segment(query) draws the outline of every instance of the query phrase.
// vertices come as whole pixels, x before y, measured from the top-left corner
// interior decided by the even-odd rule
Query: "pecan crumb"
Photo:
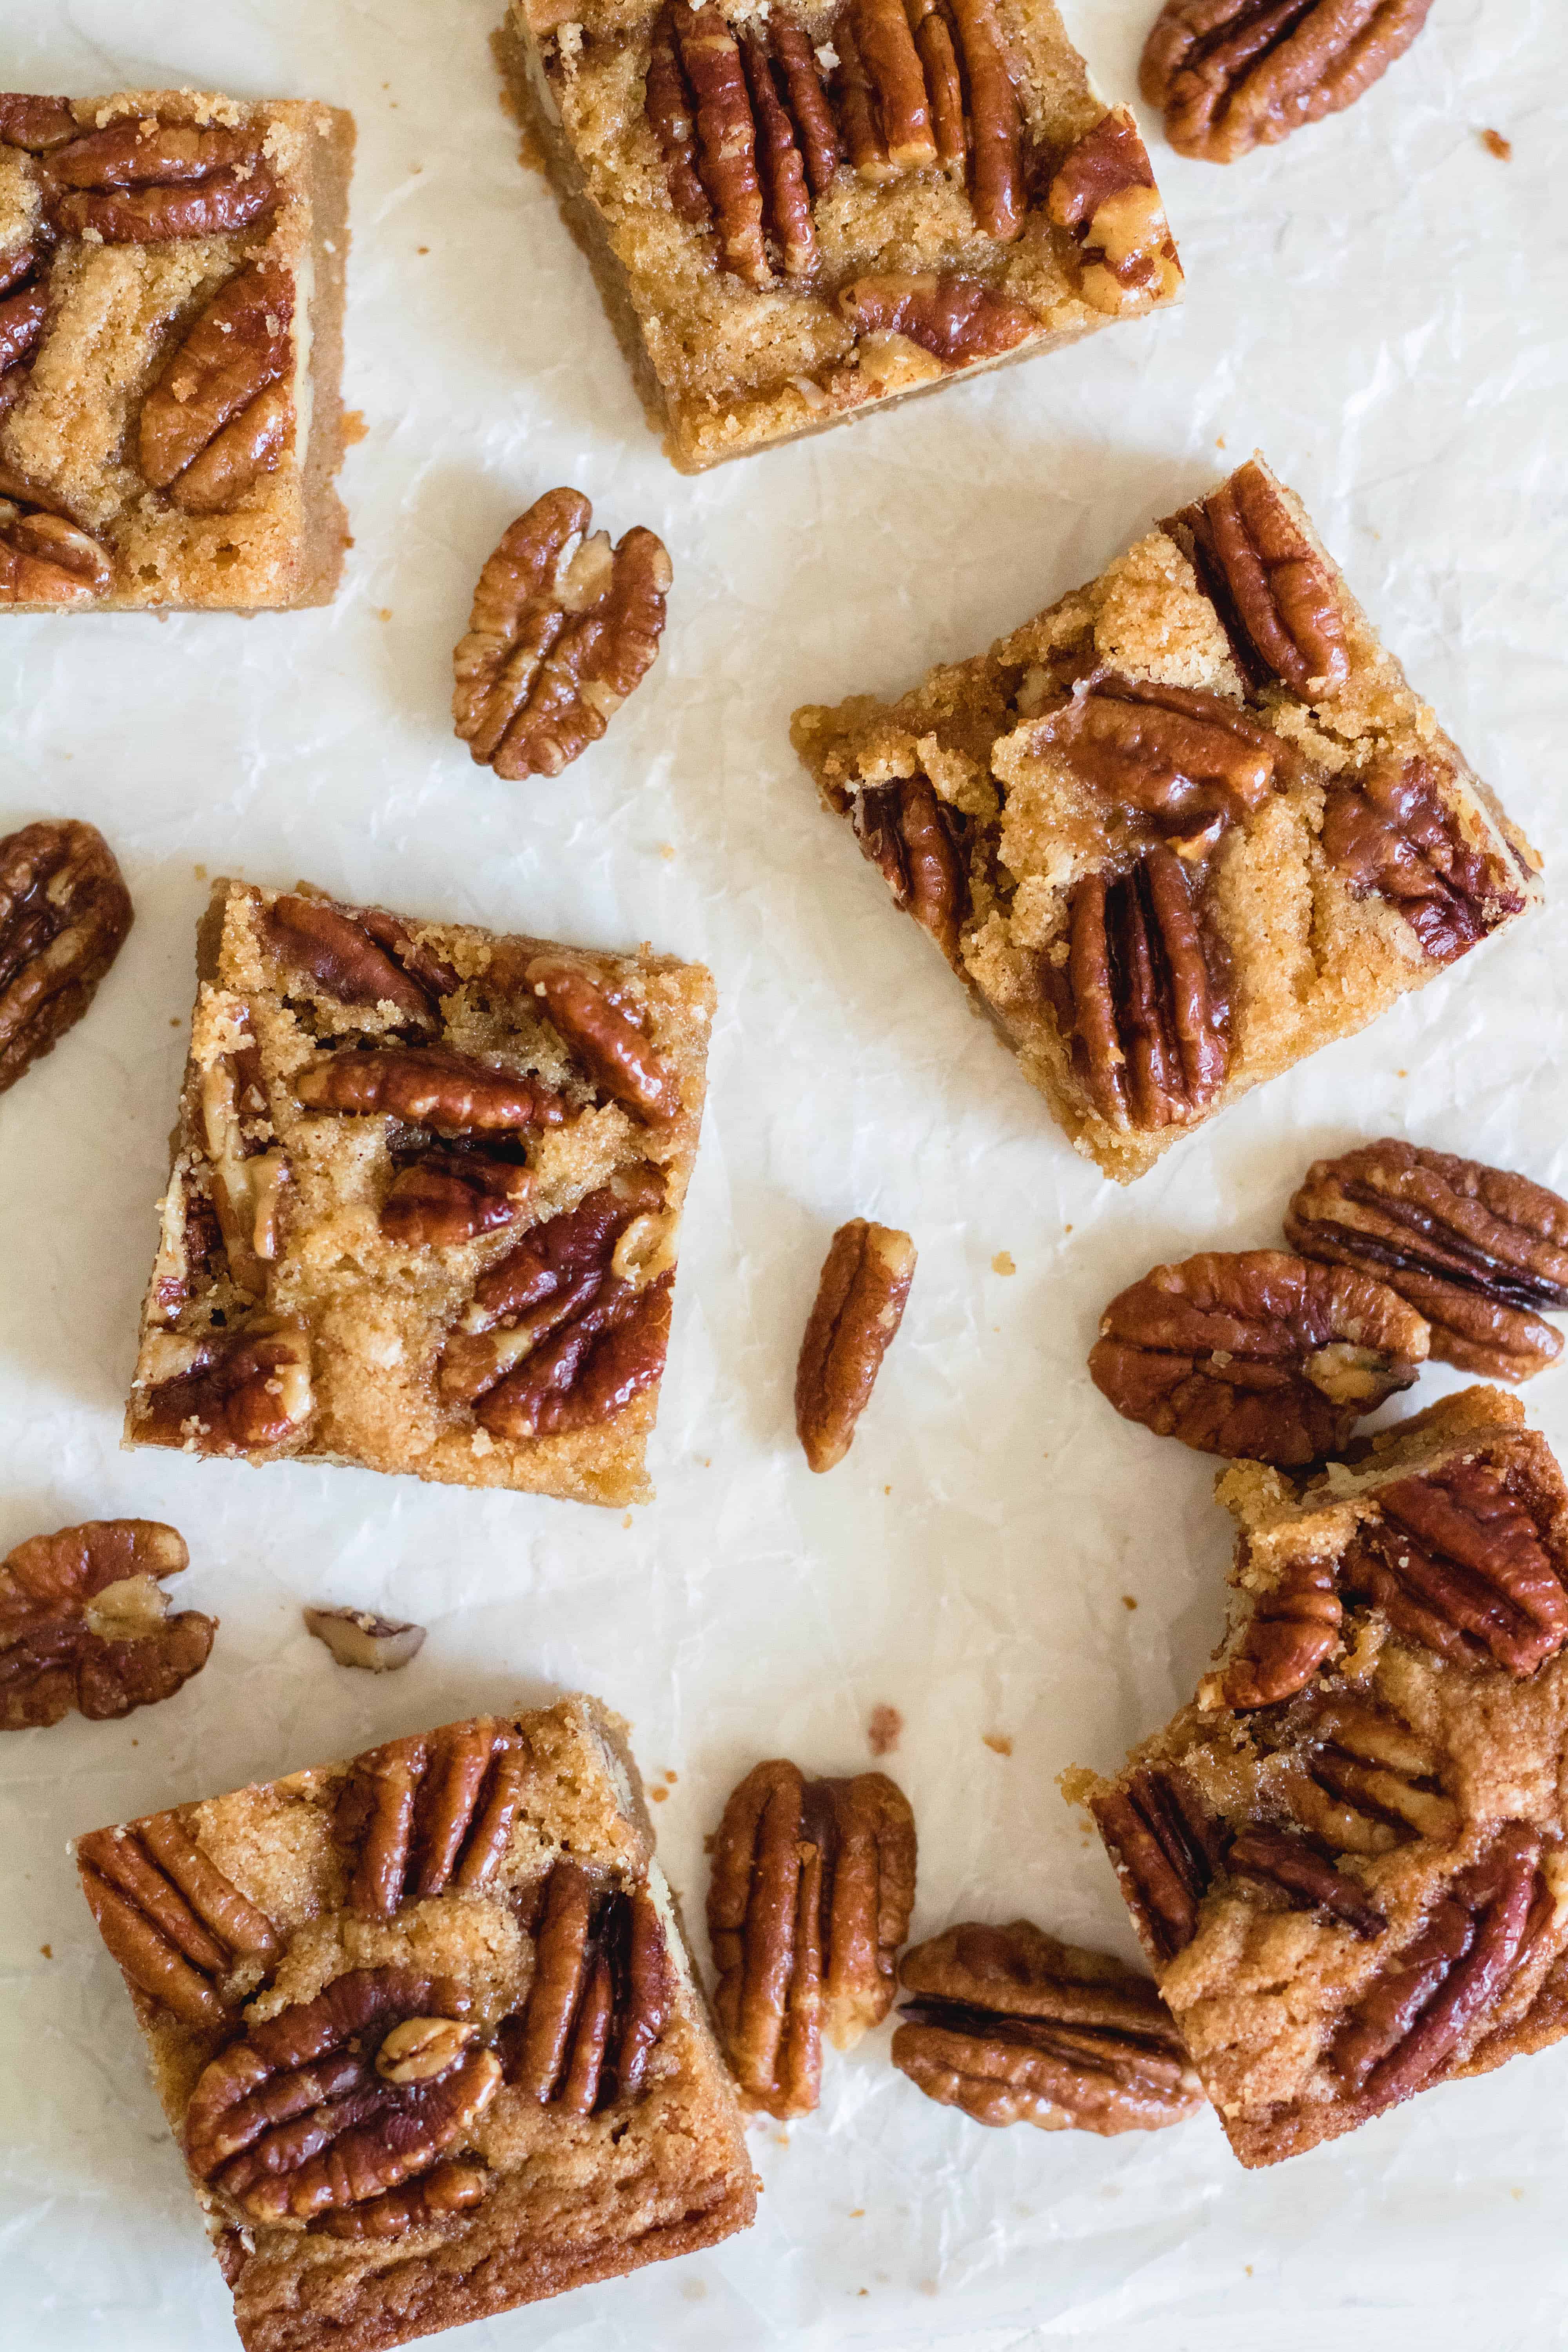
[[[1511,142],[1495,129],[1486,128],[1478,134],[1489,153],[1499,161],[1511,161],[1513,150]]]
[[[895,1752],[900,1743],[904,1727],[904,1718],[900,1711],[892,1706],[883,1703],[873,1707],[868,1724],[868,1746],[871,1754],[879,1758]]]

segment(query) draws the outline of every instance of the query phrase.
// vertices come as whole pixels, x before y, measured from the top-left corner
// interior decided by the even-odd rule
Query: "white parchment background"
[[[1546,915],[1210,1128],[1127,1194],[1079,1161],[808,787],[786,743],[794,704],[910,684],[934,656],[968,653],[1081,578],[1258,444],[1301,494],[1390,646],[1561,873],[1563,867],[1565,271],[1560,185],[1568,37],[1558,0],[1437,0],[1415,49],[1352,112],[1226,172],[1152,150],[1190,277],[1185,310],[692,483],[672,474],[647,430],[585,269],[498,105],[486,0],[3,0],[0,83],[78,92],[176,83],[333,100],[359,116],[346,394],[369,427],[343,475],[356,541],[333,609],[286,618],[0,619],[0,821],[68,813],[99,822],[126,865],[138,923],[90,1017],[0,1108],[0,1545],[78,1517],[137,1512],[175,1521],[195,1559],[180,1597],[223,1618],[213,1664],[177,1700],[121,1726],[67,1725],[0,1741],[0,2343],[66,2352],[214,2352],[233,2343],[227,2301],[149,2087],[119,1976],[97,1945],[64,1853],[74,1832],[474,1711],[586,1685],[629,1716],[645,1774],[678,1776],[658,1815],[666,1862],[700,1918],[704,1836],[738,1773],[773,1752],[839,1773],[865,1764],[870,1708],[896,1706],[922,1853],[915,1931],[1023,1913],[1071,1937],[1132,1951],[1109,1869],[1054,1788],[1064,1764],[1110,1761],[1185,1695],[1218,1630],[1228,1538],[1205,1460],[1115,1420],[1083,1372],[1098,1307],[1152,1261],[1198,1246],[1270,1243],[1293,1176],[1314,1153],[1388,1130],[1566,1183],[1564,914]],[[654,1464],[660,1499],[635,1517],[331,1470],[205,1465],[117,1450],[183,1040],[204,874],[225,871],[588,942],[653,942],[711,962],[721,1007]],[[820,2115],[752,2137],[766,2191],[754,2231],[718,2251],[476,2327],[464,2345],[731,2352],[1090,2344],[1134,2352],[1419,2343],[1439,2352],[1567,2343],[1568,2050],[1425,2098],[1337,2147],[1248,2177],[1208,2118],[1152,2139],[984,2132],[924,2101],[886,2063],[887,2030],[829,2068]],[[558,481],[581,485],[609,528],[656,527],[676,564],[666,652],[605,743],[556,783],[498,784],[450,736],[448,662],[479,563],[512,515]],[[847,1465],[814,1480],[792,1436],[793,1356],[828,1232],[855,1212],[909,1227],[921,1256],[907,1321]],[[430,1625],[416,1665],[384,1682],[343,1674],[300,1629],[303,1599],[365,1602]],[[1152,0],[1075,0],[1068,16],[1109,96],[1129,97]],[[1529,1389],[1531,1412],[1568,1441],[1568,1372]]]

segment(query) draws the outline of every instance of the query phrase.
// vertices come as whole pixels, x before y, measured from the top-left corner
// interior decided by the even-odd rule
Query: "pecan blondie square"
[[[1234,1578],[1241,1622],[1193,1704],[1138,1748],[1114,1780],[1071,1772],[1063,1788],[1093,1811],[1163,1994],[1237,2154],[1247,2166],[1269,2165],[1351,2130],[1416,2093],[1552,2044],[1568,2032],[1568,1823],[1560,1765],[1568,1698],[1568,1490],[1545,1440],[1526,1429],[1517,1400],[1478,1386],[1377,1436],[1356,1467],[1336,1465],[1302,1489],[1259,1463],[1230,1468],[1217,1487],[1240,1526]]]
[[[296,608],[331,600],[346,545],[345,517],[331,485],[343,448],[339,388],[353,117],[323,105],[295,101],[247,103],[183,89],[84,100],[0,93],[0,604],[28,610]]]
[[[796,711],[791,734],[829,810],[846,819],[891,892],[990,1016],[1077,1149],[1125,1183],[1203,1119],[1307,1055],[1364,1026],[1401,995],[1433,980],[1539,898],[1539,859],[1384,649],[1291,492],[1256,457],[1074,592],[973,659],[940,667],[895,704],[866,697]]]
[[[657,955],[593,953],[334,902],[306,886],[283,893],[220,881],[197,940],[199,985],[171,1171],[126,1423],[126,1442],[262,1463],[300,1457],[611,1505],[648,1498],[644,1460],[668,1345],[679,1213],[697,1147],[713,995],[706,970]]]
[[[552,0],[512,0],[508,50],[520,99],[633,365],[645,404],[676,467],[687,472],[829,425],[891,400],[1051,348],[1180,299],[1182,270],[1132,115],[1099,99],[1050,0],[800,0],[787,9],[668,0],[590,0],[573,15]]]
[[[718,2242],[752,2221],[756,2192],[735,2099],[711,2034],[619,1719],[579,1696],[542,1711],[457,1723],[313,1769],[80,1837],[76,1854],[86,1899],[130,1990],[166,2116],[184,2156],[248,2352],[371,2352]]]

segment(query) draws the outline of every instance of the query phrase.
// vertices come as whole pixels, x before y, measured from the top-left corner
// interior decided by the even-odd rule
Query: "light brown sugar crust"
[[[1413,2094],[1547,2046],[1568,2031],[1568,1832],[1560,1765],[1568,1720],[1568,1493],[1552,1452],[1504,1391],[1478,1386],[1430,1407],[1303,1487],[1259,1464],[1236,1465],[1216,1487],[1238,1523],[1232,1630],[1192,1704],[1133,1752],[1121,1775],[1067,1774],[1063,1788],[1094,1813],[1161,1988],[1238,2158],[1248,2166],[1269,2165],[1351,2130]]]
[[[698,114],[693,136],[701,184],[690,218],[679,206],[647,101],[649,68],[668,12],[615,0],[573,12],[514,4],[500,50],[522,114],[541,143],[569,226],[588,257],[650,419],[678,468],[693,472],[767,445],[798,437],[924,390],[1069,342],[1099,327],[1180,299],[1180,266],[1135,130],[1133,171],[1147,178],[1131,208],[1068,225],[1051,217],[1052,178],[1080,141],[1110,120],[1049,0],[978,0],[973,11],[1002,46],[1018,108],[1017,220],[1000,235],[985,228],[985,194],[960,160],[857,169],[848,141],[828,184],[807,194],[809,257],[792,266],[778,240],[763,153],[763,259],[749,278],[728,265]],[[816,0],[788,18],[810,43],[821,88],[843,121],[843,35],[867,0]],[[922,304],[955,281],[987,301],[984,320],[963,329],[954,350],[922,320]],[[740,43],[754,94],[759,86],[755,43],[775,42],[766,12],[706,10]]]
[[[128,92],[72,103],[79,137],[137,122],[237,134],[256,149],[259,163],[240,169],[271,174],[277,200],[258,217],[225,232],[107,242],[95,227],[59,230],[47,156],[0,142],[0,275],[31,245],[39,259],[26,283],[45,288],[47,307],[37,345],[0,378],[0,540],[35,513],[64,516],[103,551],[109,584],[87,597],[29,593],[25,580],[9,610],[286,609],[331,601],[347,542],[346,518],[332,484],[343,453],[340,380],[353,117],[309,100],[247,103],[184,89]],[[292,300],[289,367],[274,395],[283,415],[270,465],[205,510],[190,510],[142,473],[138,432],[144,405],[218,290],[250,268],[260,270]]]
[[[940,667],[896,703],[866,697],[795,712],[791,734],[829,810],[852,821],[865,850],[992,1019],[1077,1149],[1121,1181],[1131,1181],[1203,1119],[1320,1046],[1352,1033],[1539,898],[1539,859],[1382,646],[1293,495],[1257,459],[1241,473],[1261,482],[1314,564],[1338,670],[1295,688],[1260,669],[1201,581],[1181,518],[1140,541],[1102,573],[973,659]],[[1220,1040],[1205,1071],[1192,1059],[1141,1117],[1130,1021],[1097,1070],[1085,1052],[1081,994],[1073,995],[1082,886],[1114,887],[1152,848],[1173,872],[1173,843],[1206,960],[1177,1009]],[[1401,906],[1368,872],[1362,835],[1328,855],[1365,792],[1414,775],[1447,829],[1447,850],[1486,874],[1486,899],[1463,942],[1439,932],[1432,953]],[[1147,730],[1150,701],[1243,738],[1223,749],[1233,776],[1225,792],[1158,807],[1119,803],[1070,738],[1084,697],[1122,698],[1121,719]]]
[[[127,1441],[259,1461],[314,1459],[616,1506],[648,1498],[646,1444],[655,1420],[679,1226],[700,1124],[713,988],[706,970],[666,956],[563,950],[536,940],[348,908],[324,898],[220,882],[202,929],[191,1047],[126,1426]],[[500,1129],[467,1132],[405,1091],[357,1112],[333,1108],[322,1086],[363,1073],[424,1079],[443,1055],[459,1055],[459,1104],[477,1083],[500,1097]],[[643,1069],[668,1089],[645,1112],[614,1063],[589,1064],[536,992],[563,970],[618,1019]],[[577,1370],[560,1358],[532,1433],[506,1409],[508,1371],[538,1361],[525,1343],[532,1331],[543,1349],[613,1306],[620,1317]],[[477,1166],[491,1185],[479,1206],[500,1221],[449,1239],[447,1227],[398,1227],[387,1203],[432,1181],[440,1215]],[[210,1392],[163,1385],[199,1374],[204,1357],[252,1341],[268,1351],[242,1403],[214,1412]],[[305,970],[277,910],[300,922],[319,908],[364,961],[359,976]],[[526,1297],[496,1296],[519,1249],[538,1243],[547,1261]],[[639,1329],[649,1335],[651,1378],[624,1360]],[[362,928],[368,921],[402,947],[394,963]],[[536,1103],[542,1124],[505,1126]],[[604,1411],[582,1402],[595,1380]]]
[[[622,1723],[592,1700],[574,1696],[542,1711],[464,1723],[80,1840],[79,1861],[96,1916],[101,1909],[103,1874],[130,1846],[164,1875],[147,1905],[170,1900],[169,1878],[199,1890],[195,1909],[222,1928],[231,1915],[210,1894],[225,1885],[271,1931],[270,1948],[212,1970],[220,2019],[194,2025],[150,1993],[143,1952],[104,1934],[126,1971],[158,2090],[234,2296],[239,2336],[252,2352],[370,2352],[715,2242],[752,2220],[756,2194],[734,2096],[714,2043],[676,1911],[653,1857],[653,1836]],[[258,2221],[240,2174],[213,2160],[213,2063],[243,2048],[263,2051],[268,2020],[289,2025],[304,2005],[364,1970],[422,1982],[440,2016],[458,2014],[487,2071],[477,2118],[413,2176],[411,2189],[460,2167],[472,2201],[382,2236],[331,2233],[369,2210],[365,2197],[319,2203],[312,2216]],[[651,2040],[635,2091],[612,2074],[586,2108],[562,2077],[544,2092],[525,2073],[524,2049],[539,2006],[554,1996],[559,1955],[548,1950],[550,1889],[561,1871],[587,1891],[607,1940],[616,1906],[643,1905],[661,1953]],[[368,1832],[360,1792],[401,1768],[429,1799],[452,1757],[493,1757],[445,1885],[426,1894],[437,1809],[415,1812],[402,1892],[365,1870]],[[484,1841],[501,1769],[512,1809],[501,1839]],[[635,1987],[618,1978],[610,2047]],[[302,2165],[279,2174],[293,2193],[308,2177]]]

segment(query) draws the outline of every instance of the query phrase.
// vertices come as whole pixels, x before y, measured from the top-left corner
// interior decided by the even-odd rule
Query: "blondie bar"
[[[249,103],[183,89],[83,100],[0,93],[0,604],[24,610],[298,608],[331,600],[346,545],[345,517],[331,485],[343,448],[339,390],[353,117],[325,105],[297,101]]]
[[[715,2242],[752,2221],[756,2193],[735,2099],[714,2043],[618,1717],[577,1696],[542,1711],[457,1723],[335,1763],[80,1837],[76,1854],[87,1901],[129,1987],[163,2103],[228,2283],[246,2352],[371,2352]]]
[[[1134,118],[1098,97],[1050,0],[802,0],[788,10],[661,0],[593,0],[572,15],[551,0],[512,0],[508,50],[521,105],[542,148],[571,226],[590,257],[652,422],[683,472],[825,427],[891,400],[1048,349],[1179,299],[1182,271]]]
[[[1522,1407],[1501,1391],[1479,1386],[1375,1437],[1356,1466],[1336,1465],[1302,1490],[1258,1463],[1232,1467],[1216,1489],[1240,1525],[1235,1575],[1240,1621],[1194,1703],[1139,1748],[1115,1780],[1073,1772],[1063,1787],[1094,1813],[1163,1996],[1236,2152],[1247,2166],[1269,2165],[1349,2131],[1416,2093],[1549,2045],[1568,2032],[1568,1820],[1561,1767],[1568,1685],[1568,1490],[1545,1441],[1524,1427]]]
[[[1107,569],[974,659],[940,667],[896,704],[862,697],[795,713],[792,737],[830,810],[850,821],[864,854],[991,1017],[1078,1150],[1121,1182],[1137,1178],[1178,1138],[1263,1080],[1364,1025],[1402,994],[1426,984],[1539,898],[1538,858],[1380,645],[1291,492],[1256,457]]]
[[[126,1423],[126,1442],[262,1462],[301,1457],[612,1505],[649,1496],[644,1463],[668,1343],[679,1220],[700,1123],[712,987],[707,971],[664,956],[580,952],[526,938],[341,906],[303,886],[283,894],[220,881],[197,940],[199,984],[173,1161]]]

